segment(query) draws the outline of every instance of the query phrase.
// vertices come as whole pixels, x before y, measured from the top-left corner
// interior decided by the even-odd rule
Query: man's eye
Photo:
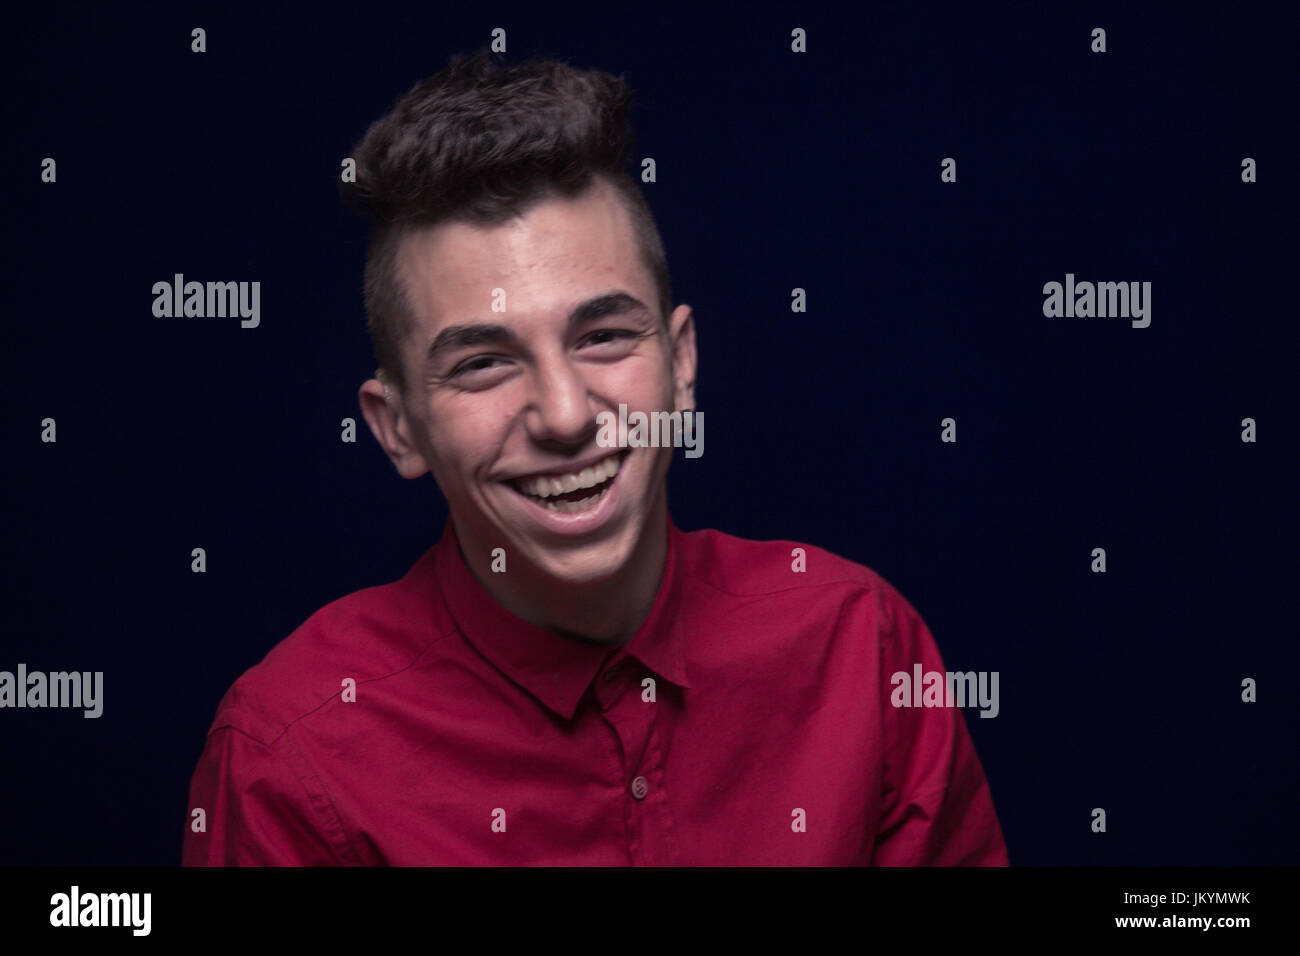
[[[499,362],[500,360],[491,356],[482,356],[470,359],[456,367],[452,374],[453,377],[467,373],[486,369],[491,367],[491,363]]]
[[[604,329],[593,332],[586,340],[586,344],[606,344],[617,339],[629,339],[635,337],[635,333],[627,330],[615,329]],[[603,336],[607,338],[598,338]]]

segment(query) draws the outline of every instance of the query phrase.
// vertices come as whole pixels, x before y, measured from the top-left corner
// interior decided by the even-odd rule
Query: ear
[[[673,358],[674,392],[675,410],[683,411],[695,408],[694,388],[697,364],[697,352],[692,310],[689,305],[678,305],[669,318],[669,335]]]
[[[412,421],[397,390],[379,378],[372,378],[361,385],[358,396],[363,415],[376,439],[384,450],[401,476],[408,479],[417,478],[429,473],[430,467],[412,439]]]

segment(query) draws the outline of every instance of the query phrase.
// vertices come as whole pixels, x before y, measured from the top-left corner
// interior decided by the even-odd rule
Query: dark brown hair
[[[630,91],[622,78],[598,71],[581,71],[556,60],[537,57],[509,67],[495,55],[481,50],[472,57],[453,56],[446,67],[399,98],[391,111],[371,125],[355,150],[356,182],[340,184],[344,203],[372,221],[365,268],[365,306],[373,349],[379,366],[400,391],[406,387],[400,349],[415,323],[397,271],[397,245],[406,228],[454,220],[496,226],[525,213],[543,199],[558,196],[569,198],[587,190],[598,176],[612,185],[630,213],[645,264],[655,284],[660,312],[666,324],[672,304],[670,276],[660,235],[638,185],[625,168],[635,141],[629,118]]]

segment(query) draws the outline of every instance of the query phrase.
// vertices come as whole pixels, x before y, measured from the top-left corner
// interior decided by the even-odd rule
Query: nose
[[[568,446],[578,446],[588,443],[597,430],[596,414],[587,382],[581,371],[563,354],[555,354],[538,361],[533,377],[526,420],[530,434],[536,442]]]

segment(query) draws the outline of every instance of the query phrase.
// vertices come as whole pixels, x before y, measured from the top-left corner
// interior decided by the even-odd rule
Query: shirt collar
[[[510,679],[534,695],[557,714],[571,720],[583,695],[606,660],[611,665],[630,655],[657,675],[683,687],[689,687],[685,650],[687,625],[679,611],[684,587],[682,566],[684,535],[667,516],[668,543],[664,574],[651,610],[631,640],[622,646],[584,642],[538,627],[505,609],[483,588],[464,562],[451,519],[447,520],[441,540],[434,549],[434,571],[446,608],[469,643]]]

